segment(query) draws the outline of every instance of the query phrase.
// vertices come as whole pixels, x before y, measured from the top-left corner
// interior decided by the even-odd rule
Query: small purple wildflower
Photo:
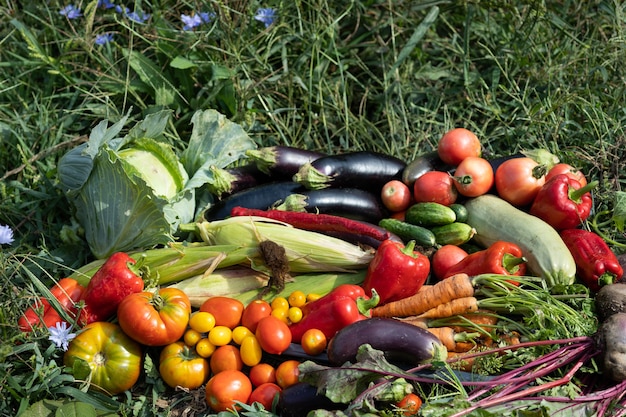
[[[100,45],[104,45],[112,41],[114,36],[112,32],[108,32],[106,33],[97,35],[95,40],[95,44]]]
[[[117,6],[113,3],[109,0],[98,0],[97,7],[100,7],[104,9],[109,9]]]
[[[200,12],[200,13],[189,15],[185,14],[181,14],[181,20],[184,24],[183,29],[184,31],[192,30],[197,27],[204,23],[210,23],[213,19],[215,17],[215,13],[211,12]]]
[[[14,241],[13,232],[11,228],[7,225],[0,225],[0,244],[10,244]]]
[[[271,8],[259,8],[254,18],[254,19],[263,23],[266,28],[273,24],[276,17],[276,11]]]
[[[49,327],[48,329],[50,333],[49,340],[53,342],[57,347],[62,349],[63,351],[67,351],[69,346],[69,342],[75,338],[76,334],[71,332],[71,328],[68,328],[68,323],[61,321],[63,322],[58,322],[53,326]]]
[[[64,16],[65,16],[69,19],[75,19],[82,16],[82,12],[81,12],[80,8],[79,8],[72,4],[66,6],[58,12],[60,14]]]
[[[142,23],[144,23],[152,16],[141,11],[138,12],[134,11],[126,14],[128,18],[129,19],[138,23],[144,24]]]

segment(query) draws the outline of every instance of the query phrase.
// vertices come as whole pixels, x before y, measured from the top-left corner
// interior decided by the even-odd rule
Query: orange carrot
[[[474,295],[474,286],[471,278],[466,274],[460,273],[438,282],[431,287],[418,292],[417,294],[404,298],[400,300],[394,301],[372,309],[371,313],[373,317],[406,317],[414,315],[419,315],[441,304],[446,303],[457,298],[470,297]]]
[[[474,312],[478,310],[479,306],[478,300],[473,296],[467,297],[457,298],[445,303],[439,305],[417,316],[419,317],[432,319],[450,317],[471,312]]]
[[[457,352],[470,350],[471,348],[476,346],[475,340],[481,335],[478,333],[468,333],[464,332],[458,333],[454,331],[451,327],[434,327],[426,329],[438,338],[446,347],[448,351]]]

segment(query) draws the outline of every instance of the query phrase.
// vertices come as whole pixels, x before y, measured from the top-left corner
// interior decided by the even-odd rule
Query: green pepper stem
[[[416,242],[414,240],[410,240],[401,250],[401,252],[405,255],[415,258],[418,256],[414,251],[415,246]]]
[[[502,260],[502,265],[508,272],[513,273],[517,266],[526,262],[528,260],[524,257],[517,257],[509,253],[505,253]]]
[[[569,198],[573,201],[579,201],[582,196],[587,193],[594,189],[599,183],[598,181],[593,181],[582,187],[581,188],[574,190],[575,189],[570,189],[569,194]]]
[[[367,317],[371,317],[371,310],[378,305],[380,301],[380,297],[376,290],[372,288],[372,295],[370,298],[360,297],[356,298],[356,304],[358,309],[361,314]]]

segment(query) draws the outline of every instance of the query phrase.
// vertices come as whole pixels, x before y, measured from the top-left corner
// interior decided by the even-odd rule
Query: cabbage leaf
[[[126,135],[120,135],[128,119],[128,115],[109,127],[106,120],[94,127],[87,142],[67,152],[58,163],[58,183],[73,207],[76,218],[85,232],[85,238],[94,256],[100,259],[110,256],[113,252],[146,249],[173,241],[180,224],[192,222],[198,211],[196,195],[198,189],[211,179],[208,167],[213,165],[223,167],[243,157],[246,150],[256,146],[240,126],[230,121],[214,110],[199,111],[192,117],[193,128],[188,148],[182,150],[182,159],[163,139],[171,113],[165,110],[148,115],[129,129]]]

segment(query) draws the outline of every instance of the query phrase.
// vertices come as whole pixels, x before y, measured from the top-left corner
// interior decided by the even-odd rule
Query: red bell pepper
[[[110,256],[92,277],[83,295],[82,299],[85,305],[81,313],[81,322],[87,324],[97,321],[103,321],[109,319],[116,311],[118,306],[127,295],[143,291],[144,287],[144,282],[141,275],[140,267],[135,260],[125,253],[121,252],[116,252]]]
[[[369,310],[378,304],[379,299],[375,291],[373,297],[361,296],[357,296],[353,290],[349,288],[342,288],[338,287],[340,290],[334,293],[332,291],[328,294],[315,301],[315,305],[303,317],[300,321],[290,326],[290,328],[293,342],[300,343],[303,335],[308,330],[314,328],[322,331],[329,340],[340,330],[344,327],[357,321],[362,320],[368,317]]]
[[[609,247],[602,237],[593,232],[582,229],[568,229],[560,232],[561,237],[573,256],[577,267],[577,276],[593,291],[598,291],[601,286],[611,284],[621,279],[623,274],[623,269],[615,254]]]
[[[555,176],[545,183],[540,189],[529,211],[533,215],[540,218],[557,230],[561,230],[575,228],[588,218],[593,204],[592,197],[590,191],[597,186],[598,181],[593,181],[582,187],[578,181],[565,174],[560,174]]]
[[[501,241],[496,241],[486,249],[472,253],[448,269],[442,278],[446,278],[459,273],[465,273],[471,276],[489,273],[505,275],[523,276],[526,272],[526,261],[519,246],[511,242]]]
[[[21,331],[25,332],[29,332],[37,328],[43,327],[48,328],[54,326],[58,323],[65,321],[59,313],[47,298],[41,298],[31,305],[18,320],[18,325]],[[72,278],[61,278],[49,291],[64,311],[68,314],[70,318],[75,318],[77,311],[76,304],[81,298],[85,288]]]
[[[369,265],[363,285],[366,295],[371,296],[374,288],[380,297],[380,305],[416,294],[426,280],[430,272],[430,262],[428,257],[419,252],[414,250],[415,242],[411,240],[405,247],[400,241],[385,240],[378,248],[374,257]]]
[[[303,317],[329,303],[335,300],[343,298],[349,298],[356,301],[360,297],[366,298],[365,291],[362,286],[354,284],[341,284],[333,289],[327,294],[313,301],[307,303],[302,306],[301,309]]]

